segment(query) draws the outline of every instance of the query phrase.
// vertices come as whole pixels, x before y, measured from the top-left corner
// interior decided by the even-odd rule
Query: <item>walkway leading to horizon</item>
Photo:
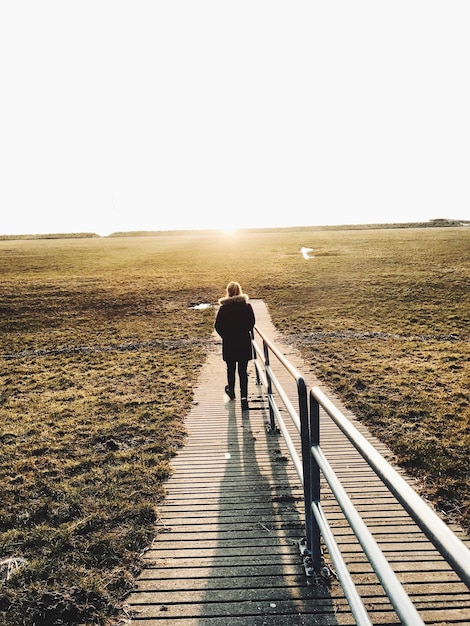
[[[188,435],[185,445],[172,461],[173,473],[167,483],[167,497],[159,507],[159,519],[155,541],[145,556],[145,567],[127,603],[133,612],[131,626],[266,626],[347,625],[355,623],[338,581],[315,581],[306,577],[297,543],[304,535],[303,493],[300,483],[281,436],[267,432],[269,413],[267,404],[255,383],[254,366],[250,364],[249,411],[241,412],[239,397],[233,403],[224,396],[225,368],[218,343],[211,351],[201,372],[192,408],[186,420]],[[347,440],[331,424],[329,418],[322,416],[322,447],[360,513],[367,522],[427,625],[470,624],[470,593]],[[399,621],[328,489],[325,485],[322,489],[322,505],[374,624],[399,625]],[[394,458],[387,448],[372,436],[311,373],[296,350],[284,342],[273,326],[264,302],[253,300],[257,325],[304,376],[309,387],[317,384],[389,461]],[[460,529],[454,529],[460,537],[464,536]]]

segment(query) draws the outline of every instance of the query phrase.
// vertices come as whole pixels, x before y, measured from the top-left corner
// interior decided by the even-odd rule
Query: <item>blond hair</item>
[[[234,281],[232,281],[227,285],[226,290],[227,297],[231,297],[239,295],[242,295],[242,289],[239,283]]]

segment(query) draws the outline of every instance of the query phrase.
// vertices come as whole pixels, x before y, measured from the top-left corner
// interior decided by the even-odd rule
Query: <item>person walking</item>
[[[222,358],[226,362],[227,372],[227,384],[224,390],[231,400],[235,400],[235,388],[236,370],[238,364],[238,370],[242,410],[248,410],[248,378],[247,369],[248,363],[253,357],[251,338],[251,333],[255,324],[255,316],[247,294],[243,293],[242,289],[239,283],[232,281],[227,285],[225,297],[219,299],[219,307],[215,322],[215,330],[222,339]]]

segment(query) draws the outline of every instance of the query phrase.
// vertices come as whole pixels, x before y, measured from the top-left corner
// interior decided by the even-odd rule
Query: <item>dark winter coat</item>
[[[217,314],[215,324],[215,328],[217,332],[222,338],[222,356],[224,361],[247,361],[253,358],[250,332],[252,331],[255,324],[255,316],[251,305],[248,301],[248,297],[244,294],[235,296],[223,298],[219,301],[220,307]]]

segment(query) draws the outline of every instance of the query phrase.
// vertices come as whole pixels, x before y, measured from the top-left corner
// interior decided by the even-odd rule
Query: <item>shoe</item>
[[[247,410],[249,409],[248,400],[246,398],[242,398],[241,401],[241,406],[243,412],[243,410]]]
[[[235,394],[233,390],[232,391],[228,385],[225,388],[225,392],[230,399],[233,400],[235,399]]]

